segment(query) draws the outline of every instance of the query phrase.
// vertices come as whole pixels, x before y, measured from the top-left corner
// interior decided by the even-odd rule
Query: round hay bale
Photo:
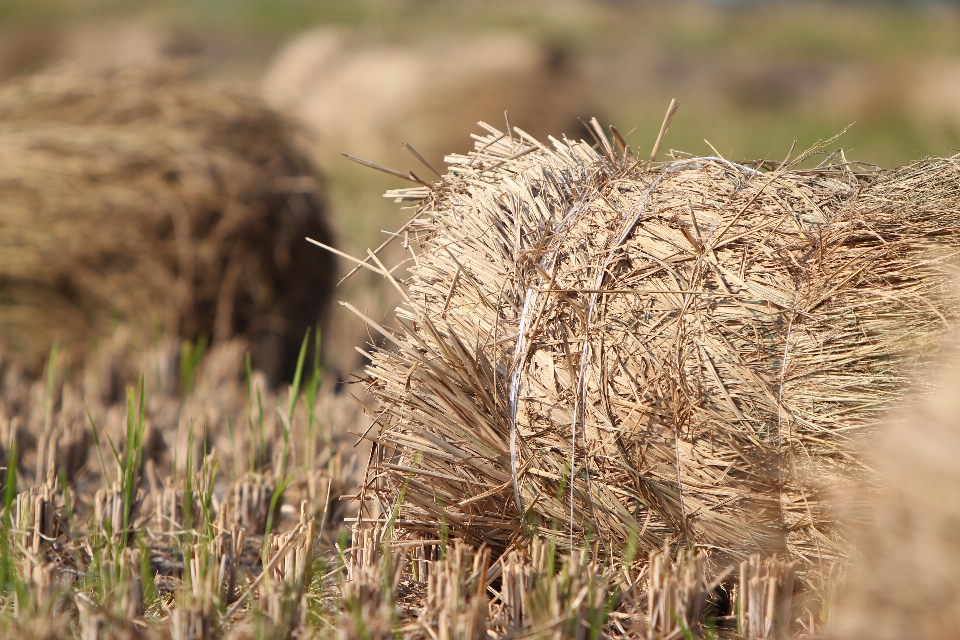
[[[388,339],[367,368],[371,390],[379,403],[377,447],[363,493],[389,515],[403,487],[398,520],[408,532],[435,537],[442,523],[455,535],[503,549],[531,528],[564,544],[594,543],[615,557],[633,536],[647,553],[670,543],[700,545],[722,563],[757,551],[789,554],[809,576],[846,557],[842,536],[824,499],[823,487],[865,472],[852,443],[902,396],[904,377],[921,365],[942,341],[959,306],[949,265],[960,247],[957,189],[960,159],[930,160],[886,174],[832,161],[810,170],[795,164],[742,166],[717,157],[684,157],[653,165],[617,154],[605,138],[597,145],[551,139],[552,149],[521,133],[510,136],[491,127],[468,156],[449,156],[445,185],[392,192],[400,199],[422,199],[414,224],[420,244],[397,316],[398,330],[379,329]]]
[[[0,204],[0,343],[4,356],[38,372],[53,341],[58,339],[79,357],[119,322],[131,323],[144,343],[154,339],[159,330],[193,341],[204,335],[218,342],[238,335],[248,337],[257,366],[276,382],[295,365],[297,350],[307,328],[319,322],[333,282],[330,259],[306,245],[304,236],[330,236],[324,223],[322,189],[308,162],[292,146],[279,119],[255,100],[227,91],[211,90],[189,84],[170,70],[86,74],[68,66],[47,73],[22,78],[0,86]]]

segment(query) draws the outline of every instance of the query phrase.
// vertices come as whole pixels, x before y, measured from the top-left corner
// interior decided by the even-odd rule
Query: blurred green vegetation
[[[559,0],[533,0],[525,2],[498,0],[128,0],[3,0],[0,4],[0,26],[64,23],[107,16],[127,16],[150,12],[198,29],[242,30],[250,35],[277,37],[321,24],[348,26],[419,35],[441,28],[496,29],[523,29],[584,47],[615,46],[639,30],[658,45],[682,53],[701,55],[734,50],[758,56],[798,55],[822,59],[870,59],[960,52],[955,8],[942,4],[890,2],[846,2],[810,1],[745,3],[722,7],[716,3],[677,0],[602,2]]]
[[[548,13],[563,15],[563,11],[555,12],[545,3],[536,2],[526,5],[495,0],[490,2],[469,1],[460,3],[438,0],[117,0],[48,0],[42,3],[29,0],[5,0],[0,5],[0,20],[7,24],[38,24],[60,23],[97,17],[131,15],[150,11],[199,28],[240,29],[252,34],[275,35],[293,32],[308,26],[327,24],[399,31],[428,29],[466,20],[474,28],[503,27],[528,27],[550,21]]]
[[[831,61],[888,59],[892,57],[955,53],[960,51],[960,41],[953,12],[945,9],[879,2],[869,4],[857,4],[813,2],[771,3],[767,6],[750,5],[710,12],[685,10],[664,12],[661,24],[661,45],[686,53],[703,55],[733,51],[754,56],[797,57]]]
[[[189,33],[244,39],[266,52],[301,30],[319,25],[341,25],[398,40],[418,39],[445,31],[511,30],[528,34],[565,56],[595,59],[592,69],[605,65],[601,78],[589,81],[600,118],[616,123],[622,132],[633,131],[630,141],[643,147],[654,138],[669,97],[680,97],[682,105],[666,145],[694,152],[705,149],[703,137],[732,157],[747,158],[782,155],[795,138],[801,147],[831,136],[857,121],[840,142],[856,158],[885,165],[898,164],[926,154],[951,154],[960,142],[956,125],[934,121],[898,102],[842,109],[823,109],[817,104],[797,103],[789,96],[752,100],[749,92],[735,104],[718,103],[713,94],[724,82],[685,84],[684,73],[720,59],[748,63],[778,64],[815,70],[847,64],[883,75],[883,69],[926,59],[960,59],[960,18],[956,7],[887,2],[858,3],[804,2],[739,3],[723,7],[707,2],[592,2],[567,0],[518,2],[499,0],[210,0],[0,0],[0,35],[26,27],[63,26],[97,19],[148,14]],[[664,66],[681,68],[657,87],[620,86],[649,80],[616,67],[637,56]],[[355,186],[343,185],[352,194]]]
[[[822,141],[828,140],[847,130],[830,146],[831,150],[842,148],[849,159],[870,163],[889,168],[929,155],[951,155],[960,152],[960,130],[955,124],[922,122],[901,113],[889,113],[848,121],[835,117],[818,117],[814,114],[778,111],[774,113],[746,110],[738,115],[723,114],[722,120],[716,114],[693,105],[682,105],[669,132],[665,147],[699,155],[709,155],[713,153],[707,141],[725,157],[737,160],[779,159],[784,157],[796,140],[796,155]],[[626,138],[627,142],[645,152],[650,150],[659,130],[662,115],[651,111],[641,116],[624,113],[613,121],[620,122],[632,118],[642,123]]]

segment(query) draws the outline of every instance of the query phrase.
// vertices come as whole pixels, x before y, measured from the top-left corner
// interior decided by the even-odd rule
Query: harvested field
[[[128,323],[141,347],[148,347],[158,335],[178,336],[193,341],[203,335],[217,343],[239,335],[250,341],[256,366],[274,382],[292,373],[303,332],[321,320],[332,283],[331,260],[307,246],[302,237],[315,233],[327,238],[322,187],[305,158],[295,148],[277,117],[251,98],[225,90],[214,90],[189,84],[173,69],[89,73],[71,65],[24,77],[0,85],[0,196],[4,213],[0,223],[0,345],[5,359],[19,362],[35,376],[55,339],[80,363],[82,356],[120,324]]]
[[[319,352],[311,338],[299,386],[273,393],[263,372],[245,370],[243,340],[236,339],[213,346],[205,355],[192,355],[171,339],[143,352],[137,349],[127,330],[120,330],[86,361],[79,383],[58,365],[55,351],[48,362],[45,380],[32,381],[16,366],[3,365],[0,401],[0,446],[6,499],[0,529],[0,636],[15,638],[220,638],[226,630],[272,638],[286,627],[333,624],[332,594],[336,576],[324,568],[351,504],[337,499],[358,484],[369,449],[347,433],[361,422],[360,405],[346,393],[337,393],[314,362]],[[144,372],[140,380],[125,377],[129,370]],[[269,567],[270,578],[261,577],[263,565]]]

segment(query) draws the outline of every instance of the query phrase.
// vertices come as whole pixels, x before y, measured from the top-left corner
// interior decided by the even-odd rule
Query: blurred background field
[[[378,244],[405,220],[405,212],[380,194],[402,182],[351,163],[337,155],[339,150],[404,171],[427,172],[399,143],[408,141],[438,168],[445,153],[467,151],[478,118],[500,126],[508,109],[513,123],[536,136],[565,133],[573,139],[587,135],[575,118],[596,116],[606,124],[615,124],[634,148],[650,148],[668,102],[675,97],[682,104],[665,146],[699,154],[712,153],[704,138],[725,158],[783,158],[795,140],[801,149],[853,125],[838,143],[850,158],[890,167],[926,155],[950,155],[960,143],[960,9],[955,2],[674,2],[546,0],[529,2],[365,0],[315,2],[306,0],[172,1],[154,2],[57,0],[41,3],[7,0],[0,5],[0,79],[27,73],[63,58],[96,60],[105,65],[153,65],[172,59],[186,66],[192,79],[202,82],[229,82],[257,92],[305,129],[311,153],[328,179],[329,218],[337,245],[355,256]],[[324,357],[344,373],[358,365],[353,347],[365,338],[357,322],[333,308]],[[333,294],[381,317],[393,304],[392,294],[376,274],[359,273]]]

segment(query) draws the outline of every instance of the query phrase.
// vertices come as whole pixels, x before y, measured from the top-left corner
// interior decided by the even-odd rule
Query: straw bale
[[[583,114],[586,100],[574,62],[561,49],[552,50],[523,35],[505,33],[447,34],[409,42],[391,42],[337,29],[323,28],[300,35],[281,50],[265,74],[262,93],[267,103],[301,124],[315,140],[314,153],[319,161],[339,160],[338,150],[388,163],[408,156],[397,141],[408,140],[432,162],[439,163],[444,153],[457,148],[464,150],[462,131],[480,118],[501,122],[506,108],[513,123],[536,128],[535,134],[579,126],[575,118]]]
[[[670,543],[701,545],[720,563],[759,551],[795,560],[801,580],[846,557],[843,538],[823,498],[823,486],[865,473],[851,442],[902,396],[904,377],[924,363],[941,342],[958,307],[949,265],[960,245],[957,191],[960,159],[928,160],[887,173],[845,162],[841,153],[813,169],[810,162],[737,164],[718,157],[676,156],[671,162],[649,164],[617,152],[597,125],[598,145],[552,139],[549,148],[518,130],[508,134],[486,125],[471,154],[449,156],[445,184],[391,192],[397,199],[422,200],[413,225],[420,239],[393,330],[369,322],[387,338],[368,366],[370,389],[379,402],[374,455],[363,497],[388,513],[405,485],[398,520],[410,534],[449,527],[451,534],[504,549],[531,527],[575,546],[588,537],[615,557],[634,533],[647,554]]]
[[[315,233],[327,237],[321,186],[304,157],[295,149],[279,119],[253,99],[234,92],[191,85],[171,69],[88,73],[67,65],[41,74],[23,77],[0,86],[0,203],[0,347],[6,357],[37,371],[55,338],[79,356],[122,321],[134,326],[141,345],[155,339],[158,330],[193,341],[203,334],[216,341],[242,335],[251,341],[256,364],[275,381],[293,366],[305,330],[319,321],[332,284],[330,259],[310,250],[301,238]]]
[[[846,509],[844,520],[856,551],[853,569],[837,590],[839,599],[832,637],[845,639],[872,638],[883,640],[901,638],[931,639],[960,637],[960,539],[955,535],[960,517],[960,467],[957,463],[957,453],[960,449],[960,363],[954,334],[949,366],[933,378],[935,391],[895,415],[879,431],[878,437],[866,446],[865,460],[879,473],[879,482],[862,482],[840,493],[838,500]],[[916,386],[929,385],[929,380],[920,380]]]

